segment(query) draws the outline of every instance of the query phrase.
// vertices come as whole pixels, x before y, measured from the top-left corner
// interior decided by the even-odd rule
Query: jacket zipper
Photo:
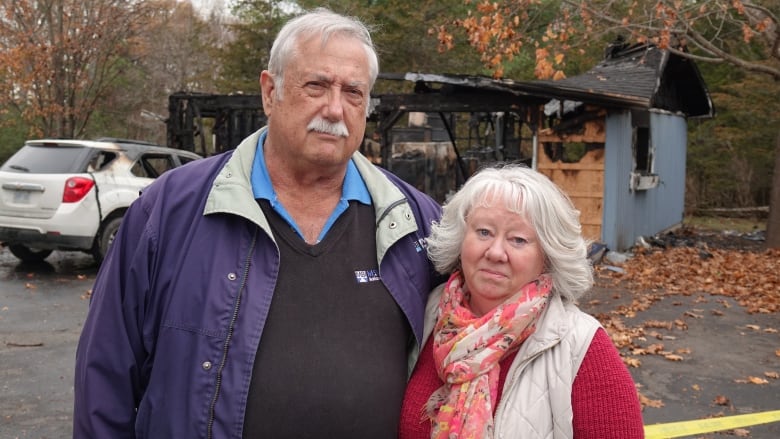
[[[258,232],[258,228],[256,227],[249,250],[244,265],[244,269],[242,277],[227,334],[223,347],[222,357],[217,372],[217,376],[214,394],[209,409],[209,418],[207,424],[207,439],[213,439],[213,426],[215,419],[215,408],[221,387],[222,377],[222,373],[225,367],[229,348],[232,338],[240,307],[242,294],[246,286],[250,263],[251,256],[253,253],[257,238]]]

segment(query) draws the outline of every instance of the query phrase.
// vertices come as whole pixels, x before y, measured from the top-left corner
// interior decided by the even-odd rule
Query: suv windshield
[[[0,170],[10,172],[52,174],[65,173],[77,173],[84,172],[83,165],[85,157],[89,152],[84,147],[74,146],[32,145],[25,145],[4,163]]]

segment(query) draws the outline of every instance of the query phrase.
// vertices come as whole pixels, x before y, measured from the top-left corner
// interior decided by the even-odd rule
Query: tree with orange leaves
[[[618,33],[633,42],[652,42],[658,46],[699,62],[728,63],[747,70],[764,73],[780,81],[780,35],[778,25],[777,11],[759,3],[745,0],[636,0],[632,2],[616,2],[609,0],[571,1],[517,0],[481,1],[474,3],[466,18],[457,18],[437,28],[441,50],[452,49],[452,32],[457,29],[464,30],[472,47],[482,54],[482,61],[500,78],[504,64],[512,60],[523,47],[532,47],[537,61],[536,77],[546,79],[564,75],[565,58],[575,51],[581,51],[602,36]],[[774,9],[780,9],[776,2],[765,2],[774,4]]]
[[[81,135],[97,105],[113,82],[121,75],[123,64],[130,62],[128,54],[147,9],[143,2],[119,0],[16,0],[0,2],[0,107],[14,108],[32,127],[32,135],[51,137],[74,138]]]

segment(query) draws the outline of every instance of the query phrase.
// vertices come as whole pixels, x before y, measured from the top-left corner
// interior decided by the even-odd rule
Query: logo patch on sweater
[[[380,279],[379,274],[377,269],[372,269],[368,270],[356,270],[355,273],[356,281],[359,283],[365,283],[379,281]]]

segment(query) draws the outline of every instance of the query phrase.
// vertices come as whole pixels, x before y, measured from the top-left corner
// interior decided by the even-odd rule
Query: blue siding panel
[[[606,122],[605,166],[605,187],[602,225],[602,240],[611,250],[624,251],[631,248],[639,236],[651,236],[681,223],[684,213],[686,151],[687,147],[687,122],[684,116],[658,112],[650,112],[650,135],[654,153],[654,172],[661,178],[657,188],[632,192],[629,187],[630,176],[633,168],[631,114],[627,110],[608,114]]]
[[[602,239],[609,249],[620,251],[628,248],[621,245],[624,236],[629,236],[633,233],[632,226],[633,219],[626,217],[628,197],[628,173],[632,167],[631,132],[631,122],[630,113],[626,111],[615,113],[608,113],[606,120],[605,166],[603,215],[602,222]]]

